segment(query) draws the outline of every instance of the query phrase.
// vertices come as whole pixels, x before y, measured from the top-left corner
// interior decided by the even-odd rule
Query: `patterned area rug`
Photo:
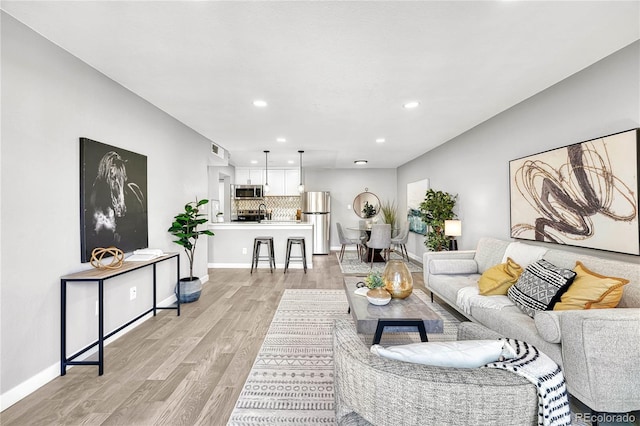
[[[284,293],[264,341],[229,420],[228,425],[320,425],[335,424],[333,385],[332,327],[334,319],[351,317],[347,312],[348,304],[343,290],[286,289]],[[428,334],[429,341],[455,340],[459,321],[438,304],[432,303],[422,291],[416,290],[415,294],[444,319],[444,334]],[[384,345],[415,342],[419,341],[417,333],[385,333],[380,344]],[[366,342],[371,342],[372,336],[363,336]]]
[[[383,262],[373,262],[373,268],[371,268],[371,263],[362,262],[355,251],[346,251],[341,263],[339,259],[339,252],[336,253],[343,274],[352,275],[367,275],[372,271],[381,273],[387,264]],[[422,272],[422,267],[412,261],[408,262],[405,260],[406,263],[410,272]],[[390,259],[398,259],[403,260],[402,256],[395,252],[391,252]]]

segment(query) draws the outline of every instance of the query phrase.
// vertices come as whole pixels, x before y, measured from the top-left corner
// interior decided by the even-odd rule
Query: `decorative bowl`
[[[377,306],[387,305],[391,300],[391,296],[388,291],[383,288],[377,288],[368,291],[366,296],[369,302],[370,303]]]

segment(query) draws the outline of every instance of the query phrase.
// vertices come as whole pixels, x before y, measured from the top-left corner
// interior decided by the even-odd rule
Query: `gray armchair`
[[[537,424],[538,401],[536,387],[526,379],[507,371],[487,368],[469,369],[446,368],[406,363],[379,357],[370,353],[369,346],[364,344],[350,320],[336,320],[334,330],[334,383],[336,420],[338,425],[377,425],[381,426],[412,425],[447,425],[451,424],[468,425],[474,424],[493,425],[528,425]],[[475,334],[465,335],[459,331],[459,340],[483,338]]]

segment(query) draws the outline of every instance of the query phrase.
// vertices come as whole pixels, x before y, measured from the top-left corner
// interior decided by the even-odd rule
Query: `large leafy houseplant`
[[[457,196],[446,192],[429,189],[426,192],[424,201],[420,204],[420,210],[423,220],[427,226],[427,232],[425,241],[425,245],[432,251],[439,251],[448,250],[449,239],[444,233],[444,226],[445,220],[455,219],[455,215],[453,211],[456,203]]]
[[[199,230],[198,226],[207,223],[206,214],[200,212],[203,205],[207,204],[209,200],[205,199],[198,201],[196,198],[196,201],[185,204],[184,211],[175,216],[172,224],[168,231],[176,238],[175,243],[183,247],[189,262],[189,278],[180,278],[180,284],[187,282],[199,282],[198,278],[193,276],[193,266],[195,251],[197,246],[198,238],[203,235],[212,236],[215,234],[207,229]],[[183,294],[181,285],[180,294],[180,301],[185,302],[196,301],[200,294],[201,284],[193,292],[193,297],[187,289]]]

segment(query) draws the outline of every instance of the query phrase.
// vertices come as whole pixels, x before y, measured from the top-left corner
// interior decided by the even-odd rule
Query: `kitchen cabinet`
[[[268,174],[268,180],[270,191],[264,195],[270,196],[299,196],[298,187],[299,181],[299,169],[269,169]],[[238,185],[244,185],[248,184],[257,185],[264,185],[264,169],[236,168],[235,177],[235,183]]]
[[[281,196],[286,195],[285,189],[285,185],[284,174],[285,170],[281,169],[277,169],[273,170],[268,170],[268,182],[270,187],[270,191],[265,195],[274,196]]]
[[[264,169],[237,168],[236,167],[235,178],[235,185],[245,185],[249,184],[254,185],[260,185],[264,184]]]
[[[285,195],[296,196],[300,195],[298,189],[300,181],[299,176],[299,169],[285,169],[284,179]]]

